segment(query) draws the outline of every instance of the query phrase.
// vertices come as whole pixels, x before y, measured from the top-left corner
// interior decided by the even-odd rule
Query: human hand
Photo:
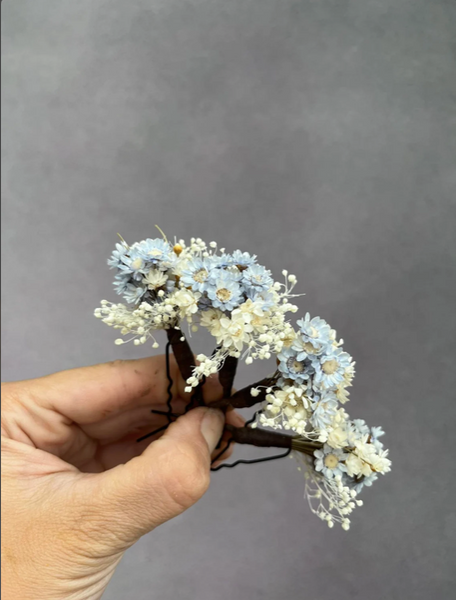
[[[193,409],[170,426],[163,435],[137,443],[135,439],[166,423],[166,417],[152,414],[151,409],[166,410],[167,385],[164,355],[145,359],[116,362],[63,372],[33,380],[2,384],[2,599],[7,600],[91,600],[100,598],[125,550],[146,533],[190,507],[204,494],[209,484],[210,459],[222,433],[225,417],[221,411],[204,408]],[[175,362],[171,356],[171,376],[173,380],[173,413],[182,413],[190,398]],[[216,378],[209,377],[203,389],[206,403],[221,398],[221,387]],[[242,427],[243,419],[234,412],[227,413],[226,422]]]

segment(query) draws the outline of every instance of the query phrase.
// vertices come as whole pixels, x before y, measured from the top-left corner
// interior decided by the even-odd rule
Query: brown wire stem
[[[180,329],[171,328],[166,330],[168,340],[171,345],[177,363],[181,374],[185,382],[190,376],[192,376],[195,365],[194,360],[194,356],[189,344],[184,334]],[[191,402],[199,406],[204,406],[201,384],[194,391]]]
[[[212,463],[216,462],[228,449],[233,442],[261,447],[272,447],[285,448],[286,452],[278,455],[249,460],[242,459],[230,464],[225,463],[210,470],[215,471],[225,467],[231,468],[239,464],[250,464],[269,461],[287,456],[293,449],[311,456],[316,448],[321,448],[322,444],[318,442],[308,441],[302,438],[264,429],[253,429],[249,426],[254,422],[261,409],[241,428],[227,424],[225,428],[231,435],[223,450],[217,454]],[[237,359],[228,356],[219,374],[219,378],[223,389],[224,399],[211,403],[211,407],[226,409],[230,406],[234,408],[243,408],[252,406],[263,401],[267,393],[267,388],[274,386],[278,377],[277,373],[254,384],[246,387],[230,396],[237,366]],[[189,344],[181,330],[174,328],[167,330],[168,342],[166,348],[166,370],[168,382],[167,393],[167,411],[151,410],[155,414],[166,416],[168,420],[167,424],[141,437],[137,441],[142,441],[165,430],[179,416],[172,411],[172,390],[173,382],[170,370],[169,351],[172,347],[180,372],[185,381],[193,374],[194,364],[194,357]],[[206,378],[195,390],[185,412],[199,405],[204,405],[202,394],[202,386]],[[255,396],[250,395],[252,388],[259,388],[259,394]]]
[[[215,408],[223,408],[227,406],[231,406],[234,408],[244,408],[254,406],[254,405],[263,401],[267,393],[267,389],[274,386],[277,381],[278,377],[275,373],[274,375],[263,379],[238,391],[230,397],[211,403],[211,406]],[[254,388],[259,388],[259,393],[256,397],[251,395],[251,390]]]
[[[235,442],[241,444],[247,444],[262,447],[270,447],[291,448],[293,438],[291,436],[273,431],[262,429],[246,427],[235,427],[228,424],[225,429],[230,432]]]
[[[238,359],[229,355],[225,360],[223,365],[219,372],[219,380],[222,386],[224,398],[230,398],[232,393],[232,388],[237,369]]]

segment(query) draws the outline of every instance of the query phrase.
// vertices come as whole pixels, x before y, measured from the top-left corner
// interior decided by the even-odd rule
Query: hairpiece
[[[102,300],[94,315],[129,339],[117,338],[116,345],[131,341],[137,346],[151,341],[153,349],[158,347],[157,331],[162,330],[167,334],[168,409],[165,413],[171,423],[178,415],[173,415],[169,355],[171,347],[186,385],[185,391],[192,394],[187,410],[204,404],[202,389],[206,377],[218,373],[224,394],[223,399],[210,405],[223,409],[260,406],[253,419],[241,428],[225,425],[231,437],[216,459],[220,458],[232,442],[285,449],[280,455],[216,466],[213,471],[243,463],[260,462],[293,454],[305,476],[305,492],[311,511],[331,527],[339,522],[343,529],[349,529],[351,511],[362,503],[358,496],[364,486],[371,486],[379,475],[389,472],[391,463],[380,439],[384,432],[380,427],[370,427],[361,419],[352,420],[344,409],[355,372],[353,359],[343,348],[343,342],[324,319],[307,314],[292,326],[287,315],[299,310],[292,302],[297,279],[284,269],[282,282],[275,281],[270,271],[258,263],[256,256],[239,250],[228,253],[215,242],[206,243],[200,238],[192,238],[187,246],[184,240],[169,242],[163,233],[163,238],[148,239],[129,245],[121,238],[107,264],[115,271],[114,290],[125,299],[126,304]],[[269,359],[276,356],[276,371],[260,381],[233,394],[232,387],[239,359],[249,365],[255,360]],[[196,362],[187,339],[200,328],[206,329],[215,339],[216,349],[210,354],[198,354]],[[166,429],[167,425],[150,434]]]

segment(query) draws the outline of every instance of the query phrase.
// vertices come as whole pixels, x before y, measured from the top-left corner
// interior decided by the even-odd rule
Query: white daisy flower
[[[149,290],[156,290],[160,288],[164,287],[168,279],[168,275],[165,272],[158,269],[151,269],[144,278],[144,282],[147,286]]]

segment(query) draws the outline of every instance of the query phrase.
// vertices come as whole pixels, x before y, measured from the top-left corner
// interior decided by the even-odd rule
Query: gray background
[[[119,231],[130,242],[155,235],[153,224],[158,222],[169,236],[197,236],[256,253],[277,276],[284,267],[297,274],[304,296],[299,307],[329,319],[359,364],[349,412],[386,428],[394,470],[364,494],[365,506],[354,514],[352,531],[329,530],[309,513],[302,499],[303,481],[291,459],[216,473],[209,492],[197,506],[142,540],[125,557],[105,596],[107,600],[156,598],[161,600],[400,599],[450,598],[455,584],[455,432],[456,77],[455,60],[456,4],[451,0],[5,0],[3,8],[3,379],[27,378],[70,367],[144,354],[148,349],[113,346],[114,332],[94,319],[91,312],[103,296],[114,300],[106,261]],[[238,386],[269,372],[266,364],[241,369]]]

